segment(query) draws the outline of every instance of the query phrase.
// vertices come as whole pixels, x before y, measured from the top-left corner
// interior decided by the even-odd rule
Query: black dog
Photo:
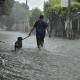
[[[23,38],[22,37],[18,37],[16,43],[15,41],[15,46],[14,47],[16,52],[17,49],[21,49],[22,47],[22,42]]]

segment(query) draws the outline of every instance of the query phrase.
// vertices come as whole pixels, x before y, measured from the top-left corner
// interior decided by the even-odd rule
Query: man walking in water
[[[29,34],[29,36],[30,36],[32,32],[36,27],[36,38],[37,46],[40,50],[41,47],[43,47],[45,35],[46,34],[46,30],[48,26],[48,25],[44,20],[44,16],[42,15],[40,15],[39,20],[36,21],[34,25]]]

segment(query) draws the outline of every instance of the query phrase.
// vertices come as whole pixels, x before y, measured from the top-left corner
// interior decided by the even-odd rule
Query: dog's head
[[[22,41],[24,39],[22,37],[18,37],[17,39],[18,41]]]

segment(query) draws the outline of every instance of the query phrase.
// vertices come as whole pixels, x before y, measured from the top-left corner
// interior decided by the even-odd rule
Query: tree
[[[21,4],[18,2],[14,2],[14,4],[9,15],[6,15],[6,16],[2,18],[2,24],[6,25],[7,26],[7,30],[11,30],[12,28],[15,30],[20,28],[21,27],[22,27],[22,30],[26,24],[26,28],[27,27],[27,23],[28,23],[27,19],[29,16],[29,10],[28,10],[29,8],[26,4],[22,3]],[[20,25],[21,23],[21,26]],[[25,25],[24,26],[24,24],[25,24]],[[15,28],[16,29],[14,29],[14,28]]]
[[[52,12],[58,13],[56,14],[61,15],[65,15],[66,17],[67,13],[66,10],[68,9],[66,8],[62,8],[60,5],[60,0],[49,0],[49,1],[44,3],[44,12],[47,18]],[[80,3],[78,3],[80,0],[71,0],[71,12],[75,11],[77,11],[75,10],[80,11]]]
[[[56,7],[55,6],[60,4],[60,0],[49,0],[49,2],[52,8]]]
[[[58,26],[60,27],[58,22],[60,22],[61,20],[61,22],[63,25],[66,17],[67,17],[68,13],[67,14],[68,8],[62,8],[60,5],[60,0],[49,0],[49,1],[44,3],[44,12],[47,19],[49,19],[50,25],[50,36],[51,34],[51,33],[54,28],[57,29],[57,25]],[[71,14],[76,12],[76,14],[79,10],[80,12],[80,3],[76,2],[72,0],[71,2],[70,11],[71,9]],[[78,0],[76,0],[76,1],[77,1]],[[63,27],[63,29],[64,29],[64,28]],[[55,30],[55,31],[56,31],[57,30]],[[59,21],[59,20],[60,20],[60,21]]]
[[[76,2],[80,2],[80,0],[75,0]]]
[[[41,9],[36,8],[31,11],[30,22],[29,20],[30,26],[34,26],[33,25],[38,18],[42,13],[43,12],[39,10]]]
[[[14,2],[14,0],[0,0],[0,15],[8,15],[10,12]]]
[[[0,0],[0,7],[3,7],[5,2],[5,0]]]

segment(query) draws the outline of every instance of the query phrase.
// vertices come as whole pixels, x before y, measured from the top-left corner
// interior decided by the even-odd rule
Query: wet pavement
[[[5,43],[0,42],[0,55],[4,56],[5,54],[4,65],[5,63],[5,68],[3,67],[0,68],[1,76],[3,76],[4,80],[80,80],[80,40],[71,40],[55,38],[50,38],[46,37],[45,42],[44,48],[41,51],[36,48],[36,43],[35,36],[32,35],[32,36],[28,38],[23,41],[23,48],[20,50],[16,52],[12,51],[14,50],[14,43],[19,35],[20,36],[24,37],[28,35],[27,34],[18,32],[6,32],[0,31],[0,41],[4,41]]]

